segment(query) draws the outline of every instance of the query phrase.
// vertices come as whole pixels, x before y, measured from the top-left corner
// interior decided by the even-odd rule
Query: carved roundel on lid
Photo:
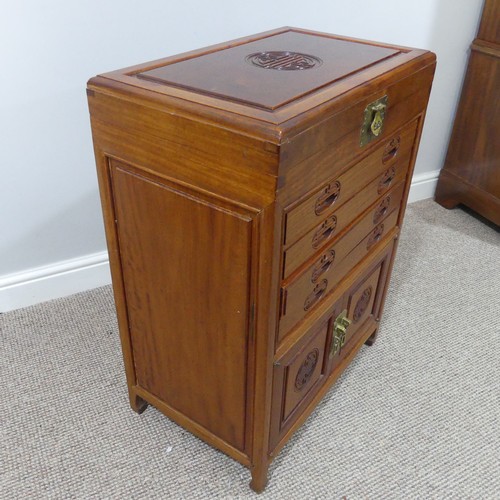
[[[323,61],[318,57],[311,55],[288,51],[269,51],[265,52],[260,52],[251,54],[246,57],[246,62],[255,66],[266,69],[272,69],[282,71],[301,70],[305,70],[320,66]]]
[[[305,387],[311,378],[318,362],[319,356],[319,349],[315,349],[310,352],[304,360],[297,373],[295,381],[295,386],[296,390],[300,391]]]

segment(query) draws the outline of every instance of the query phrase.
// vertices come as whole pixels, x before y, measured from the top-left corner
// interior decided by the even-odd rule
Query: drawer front
[[[396,164],[404,166],[409,164],[417,126],[416,122],[412,122],[403,129],[389,137],[379,148],[343,173],[320,188],[312,195],[287,212],[284,231],[284,242],[285,246],[293,243],[309,230],[339,209],[342,205],[348,201],[364,186],[387,171],[389,167]]]
[[[397,224],[399,212],[398,207],[402,194],[403,184],[390,194],[399,203],[392,207],[390,213],[383,218],[377,219],[381,206],[385,206],[384,201],[387,197],[366,214],[358,224],[334,245],[321,255],[317,262],[289,284],[284,286],[282,290],[282,299],[281,316],[279,324],[279,339],[283,338],[291,329],[315,307],[322,302],[355,265],[359,262],[386,237]],[[378,221],[374,224],[374,219]]]
[[[403,164],[396,163],[388,167],[356,195],[321,222],[285,251],[283,269],[283,278],[287,278],[293,272],[318,252],[330,245],[342,231],[362,213],[378,200],[382,201],[383,195],[388,192],[390,188],[404,181],[407,173],[407,163]],[[391,199],[392,204],[396,203],[395,199]]]

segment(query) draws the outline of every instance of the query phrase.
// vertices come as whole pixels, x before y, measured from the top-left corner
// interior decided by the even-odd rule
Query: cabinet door
[[[340,297],[326,314],[326,318],[313,326],[298,342],[279,358],[274,367],[272,412],[271,417],[270,449],[274,449],[300,417],[311,411],[310,403],[324,385],[332,382],[339,374],[370,334],[374,332],[378,325],[378,315],[382,299],[385,292],[390,262],[395,242],[391,239],[375,258],[366,264],[364,269],[356,271],[359,277],[353,279],[353,284]],[[339,318],[343,318],[342,328],[338,328]]]
[[[302,412],[303,409],[312,398],[323,382],[325,371],[325,351],[328,328],[328,320],[326,322],[316,325],[305,335],[303,339],[275,363],[273,387],[273,404],[271,430],[271,448],[275,447],[279,440]]]
[[[369,266],[344,296],[341,314],[332,317],[330,325],[328,349],[328,372],[333,371],[352,350],[357,347],[360,341],[375,332],[378,326],[380,308],[387,286],[389,267],[394,245],[392,240],[387,246],[381,258],[377,259],[376,263]]]
[[[177,412],[187,417],[240,450],[245,449],[245,437],[249,307],[250,257],[253,221],[250,217],[217,205],[213,202],[141,173],[126,165],[113,161],[111,165],[114,206],[135,373],[136,384],[156,397]]]

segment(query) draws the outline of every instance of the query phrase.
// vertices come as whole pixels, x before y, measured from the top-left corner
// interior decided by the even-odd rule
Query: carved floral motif
[[[353,322],[356,323],[361,319],[365,312],[369,304],[371,297],[373,291],[372,286],[368,286],[363,292],[361,296],[358,300],[355,307],[353,317]]]
[[[315,349],[307,355],[297,373],[295,381],[295,388],[299,391],[303,389],[305,385],[307,385],[313,374],[319,359],[319,353],[318,349]]]

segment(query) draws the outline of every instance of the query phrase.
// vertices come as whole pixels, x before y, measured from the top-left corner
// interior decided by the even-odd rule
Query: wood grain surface
[[[500,100],[499,96],[500,82],[500,0],[490,0],[485,3],[480,30],[477,38],[472,45],[467,71],[444,166],[439,179],[435,197],[438,202],[447,208],[452,208],[461,202],[500,226]]]

